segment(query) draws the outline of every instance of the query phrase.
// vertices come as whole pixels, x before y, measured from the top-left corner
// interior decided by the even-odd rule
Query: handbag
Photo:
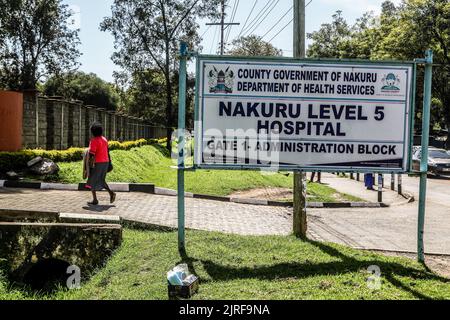
[[[109,160],[107,172],[109,173],[109,172],[113,171],[113,167],[112,160],[110,155],[109,146],[108,147],[108,156]]]

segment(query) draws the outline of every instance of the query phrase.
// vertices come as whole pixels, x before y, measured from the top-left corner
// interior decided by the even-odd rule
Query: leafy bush
[[[73,162],[82,160],[83,154],[86,148],[72,148],[65,150],[44,150],[40,149],[28,150],[24,150],[17,152],[0,152],[0,172],[5,172],[9,170],[19,170],[27,167],[27,162],[38,156],[49,159],[55,162]],[[121,142],[113,141],[109,141],[109,147],[110,151],[115,150],[128,150],[146,145],[151,145],[164,143],[167,139],[139,139],[141,140]]]

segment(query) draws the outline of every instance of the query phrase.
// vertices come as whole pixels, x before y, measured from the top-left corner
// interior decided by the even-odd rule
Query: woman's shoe
[[[115,201],[116,197],[116,193],[113,192],[110,196],[110,202],[112,205]]]
[[[99,204],[98,200],[94,200],[96,201],[89,202],[86,204],[91,205],[98,205]]]

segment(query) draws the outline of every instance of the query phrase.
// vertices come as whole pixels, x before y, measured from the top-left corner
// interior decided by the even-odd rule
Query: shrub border
[[[59,150],[27,149],[16,152],[0,152],[0,172],[6,172],[10,170],[20,170],[26,168],[29,161],[37,157],[47,158],[55,162],[74,162],[82,160],[84,152],[87,148],[70,148],[66,150]],[[115,141],[110,141],[108,143],[110,151],[119,150],[128,150],[147,145],[161,144],[167,141],[166,139],[141,139],[133,141],[127,141],[123,142]]]

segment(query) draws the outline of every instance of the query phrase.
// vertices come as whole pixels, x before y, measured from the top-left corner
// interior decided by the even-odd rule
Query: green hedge
[[[27,167],[27,162],[38,156],[49,159],[55,162],[73,162],[82,160],[83,154],[86,148],[72,148],[65,150],[44,150],[40,149],[28,150],[24,150],[16,152],[0,152],[0,172],[4,172],[10,170],[19,170]],[[113,141],[109,141],[109,148],[111,151],[116,150],[128,150],[146,145],[151,145],[165,143],[167,139],[139,139],[141,140],[123,142]]]

